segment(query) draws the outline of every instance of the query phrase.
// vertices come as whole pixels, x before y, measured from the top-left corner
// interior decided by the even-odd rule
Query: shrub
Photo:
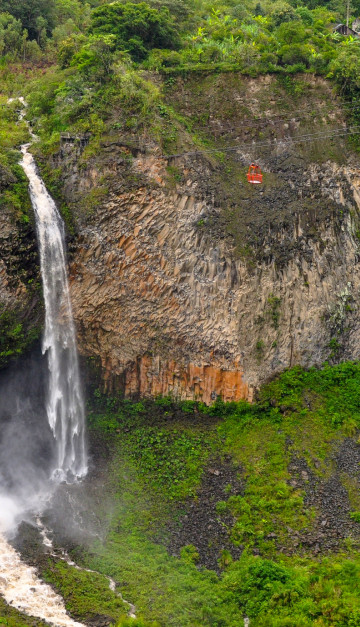
[[[190,544],[185,546],[181,548],[180,553],[181,558],[185,561],[189,563],[196,563],[199,559],[199,554],[195,546]]]
[[[284,45],[279,51],[279,55],[281,62],[285,65],[293,65],[302,64],[306,67],[310,66],[309,65],[309,56],[308,52],[304,46],[297,44],[290,45]]]
[[[296,8],[296,12],[300,17],[303,22],[308,25],[312,25],[314,21],[314,19],[312,13],[307,7],[301,6]]]
[[[182,61],[181,56],[178,52],[174,51],[166,50],[154,49],[150,52],[148,60],[146,63],[147,68],[154,70],[158,70],[162,67],[174,67],[180,65],[181,61]]]
[[[285,22],[300,21],[300,17],[294,8],[289,4],[285,2],[276,2],[273,7],[270,13],[271,18],[274,25],[277,26]]]
[[[78,53],[82,46],[85,42],[85,36],[73,34],[73,35],[67,37],[59,44],[58,53],[58,61],[61,68],[63,69],[70,66],[73,58],[76,53]]]
[[[360,513],[359,511],[355,511],[350,513],[350,518],[354,521],[358,523],[360,523]]]
[[[124,4],[116,2],[111,4],[101,6],[93,11],[91,23],[91,33],[98,35],[115,35],[116,48],[127,50],[135,61],[140,61],[146,58],[149,51],[154,48],[160,49],[164,48],[175,49],[181,44],[171,16],[167,8],[154,9],[144,2],[137,4],[129,2]]]

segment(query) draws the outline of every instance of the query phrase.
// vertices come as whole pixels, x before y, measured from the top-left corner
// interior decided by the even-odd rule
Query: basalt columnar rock
[[[342,139],[331,140],[324,136],[336,128],[344,128],[345,119],[326,82],[305,76],[301,93],[286,97],[286,88],[270,77],[251,80],[231,75],[201,79],[202,92],[195,81],[181,81],[168,97],[174,109],[195,119],[196,108],[208,106],[206,119],[198,121],[198,133],[208,133],[218,146],[239,146],[232,153],[187,155],[164,159],[155,143],[144,147],[138,138],[115,133],[101,142],[96,153],[86,153],[87,138],[63,137],[60,151],[52,164],[61,169],[64,195],[75,215],[76,233],[71,245],[71,294],[81,353],[100,362],[105,389],[122,389],[128,396],[168,394],[183,398],[197,398],[209,403],[220,395],[226,400],[250,398],[259,384],[288,366],[321,364],[325,360],[354,359],[359,357],[360,228],[359,223],[360,191],[359,162]],[[264,172],[264,185],[251,188],[245,180],[246,164],[258,158]],[[251,146],[251,140],[277,138],[277,143],[259,150]],[[304,134],[321,133],[311,142],[302,141]],[[243,122],[252,115],[253,125]],[[278,110],[281,101],[287,112]]]
[[[9,359],[21,353],[39,334],[41,326],[42,314],[40,279],[35,230],[32,221],[25,221],[23,215],[19,217],[7,203],[3,192],[12,189],[18,182],[11,172],[0,166],[0,190],[1,200],[0,223],[0,368],[7,364]]]

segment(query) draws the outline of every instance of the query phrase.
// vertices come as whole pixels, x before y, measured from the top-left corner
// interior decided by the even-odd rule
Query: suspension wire
[[[304,119],[313,119],[329,115],[336,110],[334,109],[329,109],[321,111],[320,109],[317,113],[310,112],[306,114],[294,116],[295,115],[290,115],[286,117],[279,115],[257,118],[253,119],[249,118],[242,118],[242,121],[247,122],[252,122],[249,124],[244,124],[233,126],[232,125],[229,129],[225,129],[225,133],[230,131],[231,132],[248,128],[253,128],[254,126],[258,126],[265,123],[273,124],[277,122],[278,123],[297,122]],[[360,110],[360,104],[355,106],[350,110],[345,111],[345,113],[354,113]],[[216,134],[216,128],[213,128],[213,133]]]
[[[315,112],[309,109],[307,113],[300,115],[292,115],[282,116],[281,114],[277,115],[249,118],[241,118],[241,122],[250,122],[249,126],[241,124],[241,126],[232,126],[231,130],[248,128],[252,128],[256,125],[259,125],[265,122],[284,122],[293,121],[295,122],[299,120],[324,116],[336,111],[335,107],[329,108],[328,106],[326,109]],[[360,111],[360,101],[356,101],[351,104],[343,104],[339,103],[339,105],[346,113]]]
[[[288,137],[261,142],[250,142],[223,148],[222,147],[210,149],[191,151],[170,155],[160,155],[160,158],[166,160],[186,156],[200,156],[206,154],[235,152],[241,149],[250,149],[248,150],[264,147],[279,147],[286,145],[301,143],[314,142],[318,139],[327,138],[334,138],[343,136],[360,134],[360,126],[356,126],[351,129],[345,128],[341,128],[335,129],[326,133],[315,133],[307,134],[293,138]]]
[[[302,115],[296,115],[296,116],[289,114],[286,116],[282,116],[281,114],[272,116],[252,118],[242,118],[242,121],[247,122],[253,122],[257,123],[274,119],[280,120],[295,120],[304,118],[309,117],[318,117],[323,114],[335,111],[335,102],[333,107],[327,107],[323,110],[319,110],[317,113],[313,112],[313,109],[309,109],[309,113]],[[360,109],[360,100],[352,103],[336,103],[340,107],[346,111],[353,109]]]

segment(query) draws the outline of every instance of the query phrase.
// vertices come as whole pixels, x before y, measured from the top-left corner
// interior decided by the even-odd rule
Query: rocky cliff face
[[[39,267],[36,240],[35,230],[31,221],[21,220],[7,203],[3,193],[19,183],[14,176],[4,168],[0,166],[0,194],[1,198],[0,223],[0,368],[8,363],[9,359],[21,353],[39,335],[42,318],[42,310]]]
[[[86,158],[85,139],[64,138],[54,164],[62,169],[65,197],[73,208],[77,226],[71,250],[71,290],[81,352],[100,361],[106,389],[121,389],[128,395],[172,394],[182,398],[198,398],[210,403],[220,393],[225,400],[251,398],[256,386],[279,371],[294,364],[313,365],[328,360],[360,357],[359,327],[360,180],[357,160],[346,148],[343,140],[332,141],[321,138],[316,143],[300,144],[305,128],[292,109],[286,120],[273,118],[279,107],[275,96],[269,105],[269,91],[279,88],[274,79],[251,81],[232,76],[227,87],[212,84],[208,97],[214,108],[203,123],[224,146],[236,141],[242,147],[228,155],[186,155],[164,161],[155,145],[148,153],[119,135],[103,142],[97,155]],[[255,134],[256,138],[274,135],[280,140],[276,148],[265,147],[259,158],[265,174],[263,187],[250,188],[245,180],[245,165],[254,158],[254,151],[241,145]],[[330,90],[324,82],[306,79],[304,91],[295,106],[327,106]],[[340,109],[322,110],[305,123],[327,131],[344,123]],[[243,124],[243,107],[247,97],[259,106],[267,102],[259,124],[248,130]],[[172,98],[172,106],[190,112],[196,106],[194,86],[181,83],[182,99]],[[224,112],[224,100],[236,108],[230,113]]]

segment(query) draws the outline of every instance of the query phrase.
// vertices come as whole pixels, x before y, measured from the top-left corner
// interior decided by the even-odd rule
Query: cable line
[[[251,118],[241,118],[241,122],[249,122],[252,124],[249,126],[244,126],[244,125],[232,127],[234,129],[239,128],[241,129],[246,128],[250,128],[256,124],[275,121],[280,122],[294,121],[295,122],[302,119],[319,117],[332,112],[336,111],[335,106],[330,108],[328,107],[315,113],[313,109],[309,109],[307,114],[299,115],[292,115],[290,114],[286,116],[278,115],[267,116]],[[341,108],[346,112],[360,110],[360,101],[355,101],[354,103],[348,104],[340,104]]]
[[[251,142],[236,145],[225,148],[221,147],[217,148],[192,151],[183,151],[185,152],[169,155],[160,155],[160,158],[165,159],[165,160],[185,156],[200,156],[206,154],[235,152],[241,149],[253,149],[264,147],[273,147],[291,144],[313,142],[318,139],[327,138],[333,138],[350,135],[360,134],[360,126],[357,126],[351,129],[343,128],[335,129],[326,133],[315,133],[307,134],[293,138],[288,137],[261,142]]]

